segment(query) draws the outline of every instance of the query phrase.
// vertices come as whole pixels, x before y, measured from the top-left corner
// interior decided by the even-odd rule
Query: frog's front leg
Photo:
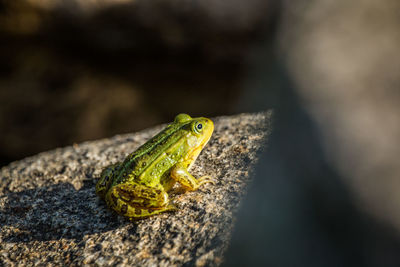
[[[161,188],[154,188],[139,184],[133,183],[128,184],[121,184],[113,187],[106,195],[106,201],[110,208],[111,208],[121,215],[134,219],[138,219],[143,218],[163,212],[177,209],[172,205],[168,205],[168,194]]]
[[[206,183],[210,183],[214,184],[215,183],[211,178],[210,176],[204,176],[197,179],[188,172],[187,168],[187,164],[183,163],[177,163],[171,170],[171,174],[170,174],[173,179],[179,183],[186,189],[192,191],[197,190],[201,185]]]

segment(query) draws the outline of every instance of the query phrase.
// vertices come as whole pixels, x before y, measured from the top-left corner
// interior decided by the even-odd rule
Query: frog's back
[[[117,178],[113,183],[114,185],[126,182],[128,180],[139,182],[139,176],[155,161],[162,155],[169,146],[176,143],[180,138],[181,140],[182,135],[178,134],[180,129],[186,125],[184,124],[173,124],[168,125],[165,129],[149,140],[135,151],[127,156],[127,157],[122,164],[121,169]]]

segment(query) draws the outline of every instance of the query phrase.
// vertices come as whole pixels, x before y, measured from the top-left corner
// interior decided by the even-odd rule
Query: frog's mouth
[[[201,152],[210,139],[214,129],[214,125],[212,121],[208,119],[204,119],[206,120],[204,124],[205,126],[202,134],[199,138],[199,144],[195,147],[188,154],[188,159],[190,160],[190,164],[188,168],[192,168],[191,167],[194,163]]]

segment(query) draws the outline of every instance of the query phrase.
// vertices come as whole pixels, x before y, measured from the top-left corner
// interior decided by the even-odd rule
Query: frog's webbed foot
[[[149,209],[141,207],[135,207],[131,206],[130,208],[132,213],[134,213],[134,215],[132,216],[124,215],[124,216],[129,218],[131,221],[136,220],[144,219],[150,216],[158,214],[165,212],[171,212],[176,211],[179,209],[173,205],[166,205],[168,206],[158,209]]]
[[[168,203],[168,194],[163,189],[147,187],[148,186],[132,183],[134,184],[121,184],[113,187],[106,195],[106,201],[109,206],[118,213],[124,216],[135,219],[145,218],[157,214],[168,211],[172,211],[177,209],[176,207]]]
[[[189,173],[186,167],[182,164],[178,163],[172,168],[171,173],[171,177],[179,183],[186,189],[192,191],[196,190],[202,185],[208,183],[215,184],[215,181],[209,176],[203,176],[197,179]]]

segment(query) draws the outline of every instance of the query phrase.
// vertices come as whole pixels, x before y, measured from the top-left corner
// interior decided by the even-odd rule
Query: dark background
[[[195,116],[215,116],[274,109],[274,130],[261,160],[247,198],[237,216],[238,220],[232,243],[227,255],[227,265],[310,266],[400,266],[398,231],[400,227],[399,197],[400,111],[400,54],[397,47],[400,42],[400,3],[396,0],[265,1],[261,0],[238,1],[138,0],[108,0],[86,1],[79,0],[29,1],[0,1],[0,165],[53,148],[138,130],[172,120],[177,113],[185,112]]]
[[[245,94],[243,82],[248,69],[250,48],[263,39],[270,29],[277,11],[276,5],[268,2],[256,4],[263,11],[253,17],[246,13],[256,8],[254,3],[249,6],[251,10],[243,12],[238,7],[222,6],[206,6],[202,2],[178,1],[98,1],[91,4],[80,1],[26,1],[3,1],[0,17],[0,93],[0,161],[1,165],[41,151],[80,142],[138,130],[172,120],[177,113],[184,112],[197,116],[212,116],[236,113]]]

